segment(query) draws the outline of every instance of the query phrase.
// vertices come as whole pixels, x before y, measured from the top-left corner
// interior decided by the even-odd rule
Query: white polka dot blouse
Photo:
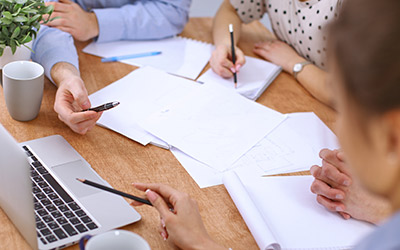
[[[244,23],[248,23],[255,20],[261,19],[266,12],[269,16],[274,33],[279,39],[293,47],[300,55],[320,68],[325,69],[326,65],[327,44],[326,29],[327,24],[338,17],[338,13],[343,0],[310,0],[306,1],[292,0],[230,0],[232,5],[236,10],[239,16]]]

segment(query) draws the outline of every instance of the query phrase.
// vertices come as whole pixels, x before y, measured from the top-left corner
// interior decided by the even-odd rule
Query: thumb
[[[170,211],[168,207],[168,206],[164,200],[155,192],[149,189],[147,190],[146,191],[146,195],[149,200],[156,209],[157,209],[161,216],[163,218],[164,218],[172,213]]]

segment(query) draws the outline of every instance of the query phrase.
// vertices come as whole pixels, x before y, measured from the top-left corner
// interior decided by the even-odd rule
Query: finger
[[[161,218],[160,221],[159,231],[164,240],[167,240],[169,236],[168,231],[167,231],[165,222],[163,218]]]
[[[332,188],[324,182],[317,179],[315,179],[310,188],[311,192],[315,194],[320,195],[332,200],[343,200],[345,197],[345,193],[341,190],[333,188]]]
[[[336,186],[341,185],[345,186],[349,186],[350,185],[352,180],[349,176],[339,171],[337,167],[323,160],[322,165],[322,167],[320,173],[320,177],[326,177],[331,185]]]
[[[91,106],[87,91],[83,84],[71,84],[68,89],[72,95],[74,99],[82,109],[87,109]]]
[[[345,212],[339,212],[340,215],[346,220],[350,219],[351,217],[352,216]]]
[[[345,162],[345,155],[343,151],[342,150],[338,150],[337,155],[338,159],[341,161]]]
[[[149,189],[146,190],[146,195],[149,200],[152,204],[158,211],[160,214],[162,218],[168,218],[172,215],[167,204],[164,200],[158,193],[153,191]]]
[[[326,208],[330,211],[335,212],[341,212],[345,211],[345,206],[343,203],[335,201],[330,200],[323,196],[319,195],[317,197],[317,202]]]
[[[169,203],[174,206],[179,199],[185,195],[184,193],[178,191],[171,187],[167,185],[161,184],[148,184],[137,183],[133,184],[136,189],[143,191],[147,191],[145,190],[149,189],[155,192],[156,192],[163,197],[166,202]]]
[[[337,157],[339,151],[337,150],[322,149],[319,154],[320,158],[328,162],[336,167],[342,172],[348,174],[348,170],[344,162]]]
[[[144,203],[136,201],[132,201],[131,203],[130,201],[130,205],[136,207],[144,205]]]
[[[69,11],[68,4],[64,3],[61,1],[57,2],[48,2],[46,3],[47,7],[49,5],[53,5],[54,7],[54,11],[53,13],[59,12],[61,13],[65,13]]]

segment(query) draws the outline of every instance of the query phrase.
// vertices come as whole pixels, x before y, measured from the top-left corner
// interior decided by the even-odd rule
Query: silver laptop
[[[18,144],[0,123],[0,206],[17,228],[21,234],[33,249],[53,249],[62,248],[77,243],[82,236],[88,234],[93,235],[129,224],[140,220],[141,216],[122,198],[116,195],[108,193],[80,183],[76,178],[87,179],[111,187],[108,183],[101,178],[90,166],[62,137],[57,135]]]

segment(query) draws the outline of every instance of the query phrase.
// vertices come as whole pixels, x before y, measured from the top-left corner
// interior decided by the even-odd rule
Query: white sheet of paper
[[[346,220],[336,213],[332,213],[317,203],[315,195],[311,193],[310,186],[313,180],[313,176],[268,177],[261,177],[250,172],[245,169],[241,169],[224,176],[224,183],[227,189],[258,244],[261,249],[280,249],[271,247],[271,243],[275,247],[277,242],[282,249],[347,249],[352,247],[363,237],[372,231],[375,227],[370,224],[352,219]],[[273,239],[268,239],[269,243],[262,236],[264,235],[273,235]],[[246,191],[241,193],[237,193],[240,188]],[[255,215],[258,219],[262,216],[263,220],[255,220]],[[247,192],[247,196],[242,194]]]
[[[239,73],[237,73],[237,78],[238,82],[237,89],[234,88],[234,84],[233,77],[228,79],[223,78],[215,73],[210,69],[199,77],[198,81],[204,82],[210,84],[220,84],[231,89],[233,89],[242,95],[252,100],[256,100],[266,89],[279,74],[281,71],[281,67],[271,63],[264,60],[246,56],[246,61],[245,65],[241,68]]]
[[[121,62],[137,66],[149,66],[160,69],[173,74],[193,79],[197,78],[210,59],[213,48],[214,47],[210,44],[182,37],[175,37],[161,40],[141,41],[120,41],[104,43],[99,43],[93,42],[83,49],[83,52],[102,57],[107,57],[120,56],[140,53],[158,51],[163,52],[160,55],[123,60]]]
[[[222,184],[222,177],[227,171],[243,168],[259,175],[269,174],[269,175],[286,173],[307,170],[313,165],[322,163],[318,156],[321,149],[326,148],[335,149],[339,148],[336,137],[328,127],[313,113],[308,113],[294,113],[288,114],[288,118],[244,155],[234,164],[223,171],[219,171],[194,159],[176,148],[172,148],[171,151],[181,164],[196,182],[200,188],[204,188]]]
[[[269,133],[284,120],[286,116],[264,106],[249,100],[239,95],[234,91],[219,85],[205,84],[198,91],[194,92],[172,105],[165,107],[159,111],[139,123],[144,129],[194,158],[210,166],[219,170],[223,170],[230,166],[259,141]]]
[[[100,125],[115,131],[123,135],[144,145],[146,145],[154,140],[157,144],[161,141],[150,134],[138,125],[137,121],[157,111],[163,107],[185,96],[199,88],[201,85],[196,82],[171,75],[160,70],[148,67],[144,67],[136,70],[121,79],[90,95],[90,100],[93,106],[99,105],[113,101],[119,101],[121,104],[112,110],[104,112],[98,123]]]

